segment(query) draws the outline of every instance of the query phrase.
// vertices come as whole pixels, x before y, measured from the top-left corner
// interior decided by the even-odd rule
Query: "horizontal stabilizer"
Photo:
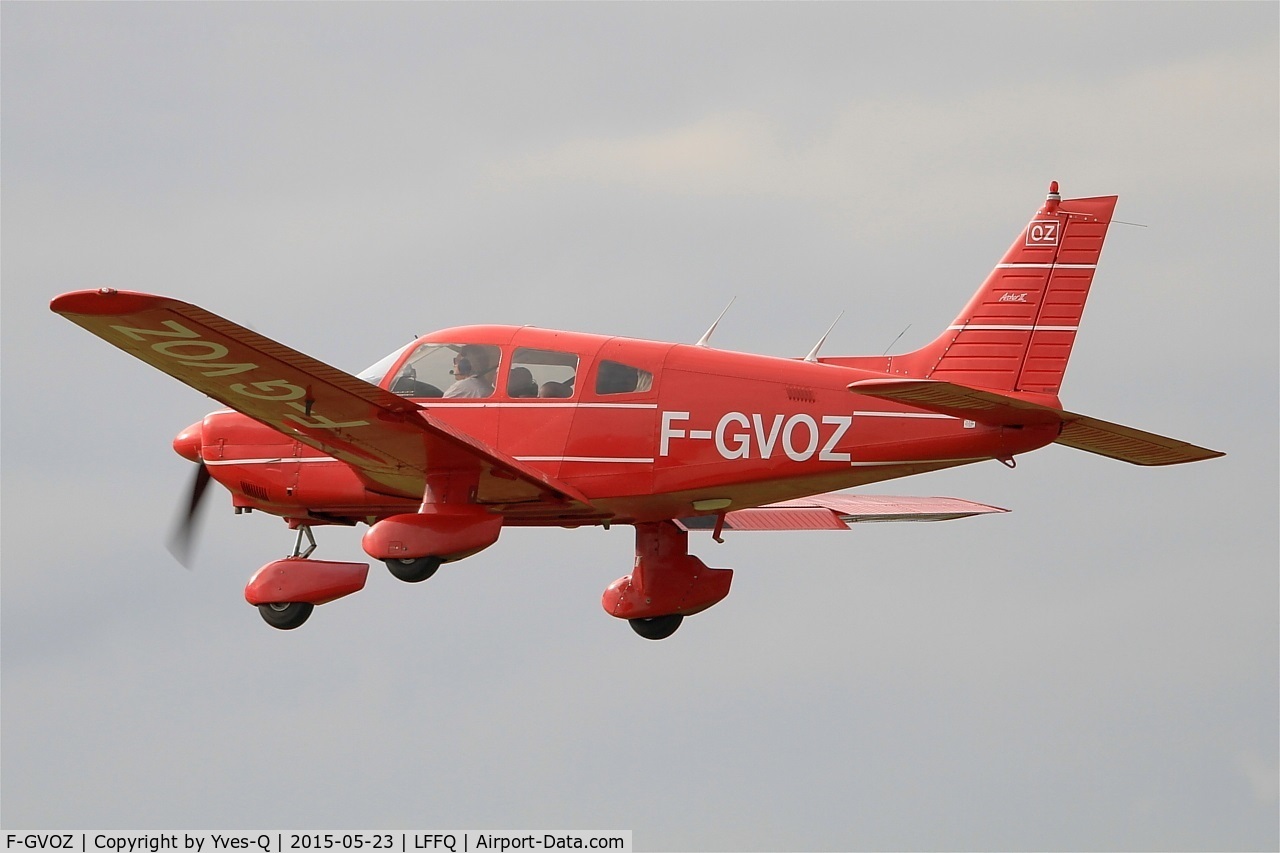
[[[887,378],[857,381],[847,387],[854,393],[899,402],[929,411],[975,421],[989,426],[1021,426],[1060,423],[1061,431],[1057,443],[1122,461],[1149,466],[1177,464],[1219,457],[1225,454],[1175,439],[1074,413],[1027,399],[935,380],[899,379]]]
[[[865,380],[852,383],[847,388],[855,393],[908,404],[926,410],[994,426],[1047,424],[1060,421],[1063,413],[1060,409],[997,392],[982,390],[938,380],[885,378]]]
[[[784,531],[828,529],[845,530],[853,523],[895,521],[943,521],[983,514],[1008,512],[1001,508],[954,498],[863,495],[835,492],[725,513],[723,530],[761,530]],[[718,516],[697,516],[680,519],[679,523],[688,530],[714,530]]]
[[[1223,452],[1206,449],[1183,441],[1088,417],[1064,412],[1068,419],[1064,421],[1062,432],[1056,443],[1131,463],[1152,466],[1186,463],[1224,456]]]

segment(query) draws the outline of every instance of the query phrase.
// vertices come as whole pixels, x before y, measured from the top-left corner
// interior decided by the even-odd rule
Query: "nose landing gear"
[[[304,602],[292,602],[288,603],[272,603],[258,605],[259,612],[268,625],[283,630],[290,630],[301,626],[310,616],[314,608],[312,604]]]
[[[315,606],[329,602],[358,591],[365,586],[369,564],[313,560],[309,558],[317,547],[309,525],[298,525],[298,536],[291,556],[267,564],[257,571],[246,585],[245,598],[251,604],[257,606],[261,616],[268,625],[281,630],[290,630],[301,626],[310,616]],[[302,544],[304,535],[309,544],[304,550]]]

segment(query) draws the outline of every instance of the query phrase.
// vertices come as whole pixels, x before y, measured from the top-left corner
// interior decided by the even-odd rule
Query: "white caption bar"
[[[84,831],[60,832],[7,830],[3,833],[4,851],[53,851],[73,853],[160,853],[164,851],[183,851],[187,853],[213,853],[223,851],[247,851],[251,853],[306,853],[310,851],[382,851],[389,853],[415,853],[421,851],[456,853],[565,850],[632,851],[632,830],[535,830],[331,831]]]

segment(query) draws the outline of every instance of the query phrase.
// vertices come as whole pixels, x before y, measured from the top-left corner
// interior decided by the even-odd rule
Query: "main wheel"
[[[683,615],[679,614],[647,618],[638,618],[628,620],[631,627],[641,637],[651,640],[660,640],[671,636],[680,626],[683,620]]]
[[[309,618],[315,606],[305,602],[283,602],[258,605],[259,613],[267,624],[277,629],[286,630],[294,629],[302,625]]]
[[[405,582],[415,583],[427,580],[434,575],[443,561],[440,557],[429,556],[413,559],[390,559],[384,561],[391,574],[398,579]]]

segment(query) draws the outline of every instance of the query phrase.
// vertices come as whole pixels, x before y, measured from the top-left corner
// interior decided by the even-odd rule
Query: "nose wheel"
[[[289,602],[287,603],[272,603],[259,605],[258,609],[265,622],[272,627],[282,630],[291,630],[301,626],[310,616],[315,606],[305,602]]]
[[[306,622],[314,610],[314,604],[295,600],[294,602],[272,602],[258,605],[259,612],[264,621],[272,627],[282,630],[296,629]],[[316,550],[317,544],[309,526],[303,525],[298,527],[298,533],[291,558],[305,560]],[[308,543],[304,550],[303,543],[304,535]]]

